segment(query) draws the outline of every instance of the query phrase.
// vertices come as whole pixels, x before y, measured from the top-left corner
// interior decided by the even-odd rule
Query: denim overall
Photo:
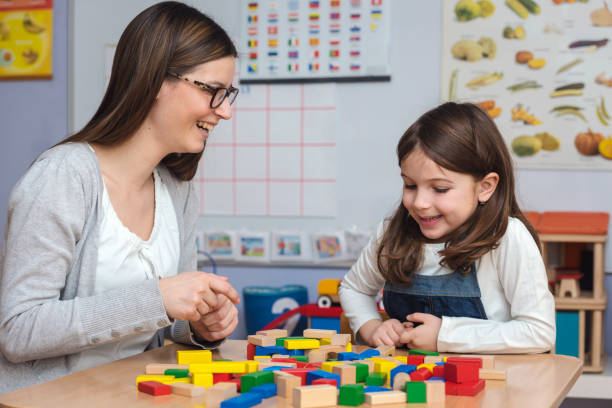
[[[394,318],[402,322],[406,321],[406,316],[411,313],[420,312],[434,315],[440,318],[444,316],[453,317],[470,317],[482,319],[487,319],[483,304],[480,298],[481,294],[476,275],[476,266],[472,264],[470,273],[464,275],[457,270],[449,274],[433,276],[414,274],[411,286],[396,285],[389,282],[385,283],[383,293],[383,302],[385,310],[390,318]]]

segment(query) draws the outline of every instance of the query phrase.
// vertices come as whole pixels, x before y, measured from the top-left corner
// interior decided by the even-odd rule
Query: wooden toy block
[[[206,387],[207,388],[213,386],[213,374],[209,373],[192,373],[192,382],[194,385]]]
[[[358,360],[360,359],[360,355],[358,353],[350,352],[342,352],[338,353],[338,360],[341,361],[353,361]]]
[[[440,377],[444,378],[444,365],[437,365],[437,366],[433,368],[433,376],[436,377]]]
[[[269,336],[259,335],[249,335],[247,339],[248,339],[248,343],[264,347],[275,346],[276,344],[275,338]]]
[[[223,382],[214,385],[206,390],[205,399],[204,399],[206,408],[219,408],[222,401],[235,397],[237,394],[237,388],[235,383]]]
[[[504,370],[493,370],[487,369],[481,368],[483,369],[479,369],[479,379],[490,380],[506,380],[506,371]]]
[[[229,380],[232,378],[232,374],[230,373],[216,373],[214,374],[213,375],[213,384],[217,384],[217,383]]]
[[[164,373],[164,375],[171,375],[178,379],[178,378],[182,378],[189,377],[189,369],[178,369],[170,368],[172,369],[167,369]]]
[[[369,385],[382,386],[385,384],[387,378],[387,374],[386,373],[378,372],[374,372],[370,374],[369,374],[367,378],[366,379],[365,384],[369,386]]]
[[[445,374],[444,378],[447,380],[458,383],[464,383],[478,381],[479,379],[479,368],[474,364],[463,364],[459,363],[447,362],[445,365],[444,374]]]
[[[210,363],[193,363],[189,365],[189,371],[193,373],[244,373],[248,372],[247,362],[243,361],[217,361]],[[249,361],[250,364],[258,364],[258,362],[254,361]]]
[[[171,386],[155,381],[142,381],[137,384],[138,391],[146,393],[154,396],[167,395],[171,393]]]
[[[212,363],[212,354],[210,350],[177,350],[177,364],[182,364],[205,363]]]
[[[253,360],[255,356],[256,352],[256,345],[250,343],[248,344],[247,345],[247,360]]]
[[[254,356],[252,360],[252,361],[263,362],[267,361],[271,361],[272,358],[269,356]]]
[[[324,371],[331,372],[329,373],[333,372],[333,367],[338,365],[342,365],[346,363],[345,362],[339,361],[326,361],[321,363],[321,369]]]
[[[257,330],[256,335],[262,335],[271,337],[276,339],[277,338],[288,337],[288,333],[287,330],[283,329],[272,329],[270,330],[264,330],[258,331]]]
[[[271,358],[290,358],[290,356],[286,354],[273,354],[272,353]]]
[[[393,357],[394,360],[398,362],[398,364],[407,364],[407,362],[408,356],[397,356],[397,355]]]
[[[399,365],[399,361],[393,359],[389,360],[388,360],[381,358],[375,358],[373,359],[374,363],[374,371],[377,372],[389,372],[394,368],[395,368]]]
[[[295,387],[293,390],[293,406],[297,408],[309,408],[320,407],[335,406],[337,401],[337,388],[330,385],[314,385],[306,386]]]
[[[305,329],[303,332],[303,336],[308,338],[312,338],[319,339],[327,338],[332,339],[330,338],[334,335],[338,333],[334,330],[315,329],[309,328],[310,329]]]
[[[394,368],[389,372],[390,382],[390,386],[393,387],[394,383],[394,379],[397,374],[402,373],[408,374],[408,375],[413,372],[416,371],[417,367],[412,365],[408,365],[402,364]]]
[[[175,384],[178,383],[186,383],[191,384],[192,382],[192,381],[191,377],[183,377],[181,378],[175,378],[175,379],[168,382],[166,383],[169,385]]]
[[[419,369],[418,369],[410,374],[411,381],[424,381],[432,377],[432,373],[430,372],[428,368],[424,367]]]
[[[410,374],[406,372],[398,372],[394,377],[392,382],[392,386],[393,390],[404,391],[405,389],[405,384],[407,381],[411,381]]]
[[[425,356],[424,359],[424,363],[422,364],[430,364],[434,365],[434,364],[439,362],[443,362],[443,357],[441,356]]]
[[[426,383],[421,381],[412,381],[406,383],[406,401],[409,403],[426,403]]]
[[[350,384],[341,386],[339,392],[339,405],[352,406],[356,406],[362,404],[364,401],[364,389],[363,385]]]
[[[283,371],[293,375],[296,376],[300,377],[302,385],[306,385],[307,378],[307,374],[308,372],[316,370],[316,368],[286,368],[288,369],[284,369],[280,370]]]
[[[289,374],[284,375],[280,375],[275,378],[277,386],[277,395],[286,398],[293,398],[293,389],[296,387],[302,386],[302,380],[300,377]]]
[[[453,363],[468,364],[472,364],[478,367],[478,368],[482,368],[482,364],[483,362],[481,358],[467,357],[448,357],[446,361],[446,363]]]
[[[351,334],[335,334],[331,336],[331,345],[335,345],[346,346],[350,343],[351,338]],[[352,351],[350,350],[342,350],[345,351]]]
[[[450,381],[446,381],[445,384],[445,391],[446,395],[458,395],[458,385],[460,384]]]
[[[473,396],[480,392],[485,386],[485,380],[481,379],[474,382],[458,383],[457,386],[457,395]]]
[[[233,383],[236,387],[238,393],[242,392],[241,391],[240,382],[240,378],[238,377],[233,377],[232,379],[224,381],[225,382],[229,383]]]
[[[300,349],[318,349],[320,346],[320,341],[317,339],[285,339],[284,342],[284,347],[289,350]]]
[[[170,375],[139,375],[136,379],[136,384],[146,381],[153,381],[158,382],[163,384],[167,384],[172,381],[175,380],[175,377]]]
[[[250,373],[255,372],[259,370],[259,362],[257,361],[252,361],[246,360],[248,361],[244,361],[247,370],[246,373]]]
[[[192,397],[201,396],[205,394],[205,388],[201,386],[196,386],[192,384],[186,383],[174,383],[170,385],[172,393],[188,397]]]
[[[345,385],[354,384],[356,383],[356,367],[352,365],[344,364],[345,365],[340,365],[332,367],[332,372],[340,376],[340,382],[341,386]]]
[[[331,337],[329,338],[321,338],[320,340],[321,346],[327,345],[331,345]]]
[[[150,375],[164,375],[164,372],[168,369],[188,369],[190,367],[186,364],[147,364],[145,367],[145,374]]]
[[[220,408],[247,408],[261,403],[262,399],[261,394],[255,393],[246,392],[231,398],[224,401],[220,403]]]
[[[380,352],[376,349],[367,349],[360,353],[360,359],[365,359],[380,356]]]
[[[410,355],[414,355],[433,356],[439,356],[439,353],[437,352],[419,349],[412,349],[407,353]]]
[[[423,368],[427,368],[432,374],[433,376],[433,369],[438,365],[434,364],[428,364],[424,363],[418,366],[417,365],[417,369]]]
[[[351,363],[364,364],[368,366],[368,372],[370,373],[374,371],[374,369],[375,363],[373,359],[366,359],[364,360],[356,360]]]
[[[348,364],[355,366],[356,370],[355,378],[356,382],[365,382],[366,379],[369,374],[370,370],[368,365],[366,364],[353,362],[353,363]]]
[[[263,400],[264,399],[269,398],[273,396],[277,395],[277,385],[274,383],[267,383],[265,384],[259,385],[251,388],[249,392],[252,392],[261,394]]]
[[[394,346],[382,345],[384,346],[379,346],[375,349],[378,351],[379,351],[381,356],[389,356],[391,357],[395,355],[395,348]]]
[[[272,361],[268,362],[260,362],[259,365],[259,370],[264,370],[265,368],[272,367],[297,368],[297,364],[295,363],[279,362],[275,362]]]
[[[445,402],[445,398],[446,394],[445,389],[445,383],[442,381],[426,381],[426,400],[428,404],[431,403]]]
[[[479,368],[490,369],[494,369],[495,367],[495,356],[491,355],[474,355],[470,354],[472,355],[461,355],[458,357],[471,358],[479,358],[481,361],[481,367]]]
[[[316,385],[327,384],[332,385],[336,387],[338,387],[338,385],[337,380],[328,378],[320,378],[316,379],[311,382],[311,385]]]
[[[274,375],[272,371],[259,371],[243,375],[240,378],[241,389],[243,393],[249,392],[251,388],[262,384],[274,382]]]
[[[327,353],[324,351],[319,350],[321,349],[313,349],[307,352],[308,363],[309,362],[322,362],[326,361],[326,357]]]
[[[352,352],[352,344],[349,340],[345,346],[346,350],[346,352]]]
[[[335,381],[336,388],[340,386],[340,379],[339,375],[329,372],[321,370],[313,370],[306,373],[306,384],[309,385],[314,381],[318,379],[331,379]]]
[[[369,405],[397,404],[406,402],[406,393],[399,391],[389,391],[385,392],[377,392],[369,393],[365,394],[365,403]]]

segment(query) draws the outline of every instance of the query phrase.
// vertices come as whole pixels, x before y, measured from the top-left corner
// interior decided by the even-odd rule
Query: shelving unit
[[[607,232],[609,220],[609,213],[595,213],[545,212],[538,215],[531,213],[529,217],[530,221],[535,221],[534,226],[538,232],[541,243],[543,258],[547,264],[547,271],[550,282],[555,280],[555,270],[549,266],[549,244],[585,243],[592,247],[593,253],[593,291],[581,291],[579,296],[574,298],[555,296],[557,316],[570,317],[569,321],[573,323],[577,328],[578,333],[562,333],[563,336],[570,336],[570,341],[577,338],[577,356],[584,361],[584,372],[603,372],[606,362],[604,344],[603,315],[605,311],[607,302],[607,293],[605,289],[604,261],[604,247],[607,240]],[[591,335],[587,345],[587,334]]]

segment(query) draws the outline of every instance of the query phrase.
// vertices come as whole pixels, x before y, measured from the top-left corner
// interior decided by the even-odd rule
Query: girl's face
[[[401,174],[404,184],[402,202],[412,217],[418,224],[423,235],[430,240],[439,240],[443,241],[446,236],[467,221],[476,209],[479,201],[487,201],[494,191],[498,178],[496,173],[491,173],[480,181],[476,181],[471,175],[454,172],[441,167],[424,154],[418,146],[401,161]],[[490,185],[490,177],[495,177],[494,186]]]
[[[190,82],[180,79],[172,81],[165,79],[149,117],[155,135],[169,153],[198,153],[202,151],[206,140],[220,120],[231,119],[232,111],[227,97],[217,109],[210,108],[210,103],[213,96],[211,92],[205,90]],[[215,88],[222,87],[227,88],[231,86],[234,75],[235,65],[234,57],[228,56],[201,64],[191,71],[183,75],[184,78],[201,82]]]

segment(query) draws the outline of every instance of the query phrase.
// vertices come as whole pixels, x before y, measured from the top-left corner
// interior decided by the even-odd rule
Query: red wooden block
[[[479,379],[479,368],[474,364],[464,364],[450,363],[446,362],[444,372],[444,377],[446,380],[458,383],[474,382]]]
[[[318,378],[320,379],[313,380],[311,384],[314,385],[327,384],[332,385],[335,387],[337,387],[337,381],[334,379],[328,378],[330,379],[322,378]]]
[[[465,383],[457,384],[457,395],[469,396],[473,396],[480,392],[485,386],[485,379],[479,379],[478,381]]]
[[[229,382],[226,380],[231,380],[232,378],[232,374],[230,373],[213,373],[213,384],[215,384],[219,382]]]
[[[474,364],[478,366],[478,368],[482,368],[482,360],[481,358],[461,357],[448,357],[446,363],[453,363],[470,364]]]
[[[322,363],[321,362],[311,363],[298,362],[297,368],[309,368],[320,369],[322,365]]]
[[[445,381],[445,391],[446,395],[458,395],[458,385],[460,385],[456,383],[451,381]]]
[[[247,346],[247,360],[253,360],[255,355],[256,350],[256,346],[254,344],[248,343]]]
[[[410,355],[408,356],[407,357],[407,363],[405,364],[412,365],[417,365],[417,366],[424,363],[424,357],[426,356],[420,355]]]
[[[142,381],[138,383],[138,391],[146,393],[152,395],[156,396],[163,395],[167,395],[171,394],[171,386],[155,381]]]
[[[306,385],[306,380],[307,372],[317,370],[314,368],[289,368],[285,369],[281,369],[281,371],[284,371],[290,374],[297,376],[301,378],[301,385],[305,386]]]
[[[411,381],[424,381],[432,377],[432,374],[427,367],[423,367],[419,369],[418,370],[411,373],[410,374]]]
[[[433,376],[436,377],[440,377],[444,378],[444,365],[438,365],[434,367],[433,368]]]
[[[275,358],[271,358],[270,362],[277,362],[294,363],[298,363],[296,359],[294,358],[285,358],[277,357]]]

